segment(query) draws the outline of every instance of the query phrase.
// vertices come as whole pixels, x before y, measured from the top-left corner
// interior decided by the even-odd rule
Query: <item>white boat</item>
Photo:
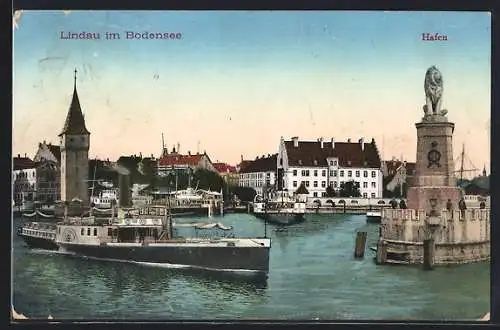
[[[90,201],[92,203],[93,203],[95,208],[100,209],[109,209],[111,208],[113,203],[118,206],[118,190],[116,189],[107,189],[102,191],[96,196],[91,196]]]
[[[284,225],[288,225],[304,221],[306,212],[306,203],[298,200],[296,197],[290,196],[288,192],[284,191],[279,191],[272,194],[268,200],[263,200],[262,196],[258,195],[255,197],[253,205],[253,211],[254,215],[269,222]]]
[[[369,211],[367,212],[366,213],[366,217],[368,222],[380,222],[381,220],[381,211]]]

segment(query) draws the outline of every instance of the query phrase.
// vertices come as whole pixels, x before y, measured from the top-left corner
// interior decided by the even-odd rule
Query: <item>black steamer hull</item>
[[[266,221],[270,223],[281,225],[290,225],[302,222],[306,219],[304,214],[270,214],[254,213],[255,216]]]
[[[36,237],[26,235],[18,234],[24,241],[27,245],[30,248],[35,249],[54,250],[58,250],[59,248],[57,244],[56,244],[54,240],[46,238]]]
[[[173,207],[171,211],[173,217],[179,217],[198,216],[207,216],[208,214],[208,208],[206,207]],[[220,214],[220,209],[218,208],[212,208],[212,215],[216,215]]]
[[[172,246],[117,246],[103,245],[99,246],[59,243],[62,249],[80,256],[111,260],[148,263],[178,265],[216,270],[251,271],[256,272],[267,273],[269,269],[269,248],[265,247],[222,247]]]
[[[376,223],[380,224],[381,222],[381,217],[379,216],[367,216],[366,219],[367,217],[366,221],[369,223]]]

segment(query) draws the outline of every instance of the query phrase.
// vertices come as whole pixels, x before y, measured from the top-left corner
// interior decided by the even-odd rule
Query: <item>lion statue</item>
[[[435,66],[431,66],[427,71],[425,77],[424,87],[426,98],[426,103],[424,106],[424,111],[427,116],[431,110],[434,116],[441,110],[441,104],[443,92],[443,79],[441,74],[439,70]]]

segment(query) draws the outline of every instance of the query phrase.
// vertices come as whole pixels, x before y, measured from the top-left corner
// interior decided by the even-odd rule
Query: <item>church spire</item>
[[[76,93],[76,85],[77,75],[77,71],[75,67],[74,74],[74,90]]]
[[[63,129],[59,136],[66,134],[76,135],[83,134],[90,134],[86,127],[84,117],[81,108],[77,91],[76,85],[77,75],[77,71],[75,67],[74,76],[74,88],[72,100],[71,102]]]

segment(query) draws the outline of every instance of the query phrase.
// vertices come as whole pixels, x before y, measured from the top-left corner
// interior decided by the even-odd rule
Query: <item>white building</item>
[[[278,189],[287,189],[291,192],[296,192],[302,181],[309,192],[309,197],[327,197],[326,189],[329,184],[338,195],[342,184],[349,181],[359,182],[361,197],[368,198],[381,198],[383,191],[383,175],[381,169],[381,159],[374,139],[366,144],[363,139],[352,143],[350,139],[346,142],[336,142],[333,138],[326,143],[322,137],[316,141],[299,141],[298,137],[293,137],[290,141],[286,141],[281,137],[277,159]]]
[[[249,187],[254,189],[259,195],[263,195],[265,189],[270,189],[275,188],[276,180],[276,174],[277,154],[259,157],[254,160],[250,161],[247,160],[243,161],[239,164],[238,185],[241,187]]]
[[[25,158],[18,155],[13,160],[13,171],[12,175],[13,195],[14,204],[17,206],[25,205],[26,203],[35,201],[36,197],[37,168],[37,164],[25,155]]]
[[[60,146],[56,146],[49,142],[48,145],[44,140],[43,143],[39,143],[37,152],[33,160],[38,164],[37,173],[36,192],[37,190],[37,200],[41,202],[50,204],[56,201],[60,200],[60,189],[61,187],[60,182],[61,174],[60,167],[61,153]]]

